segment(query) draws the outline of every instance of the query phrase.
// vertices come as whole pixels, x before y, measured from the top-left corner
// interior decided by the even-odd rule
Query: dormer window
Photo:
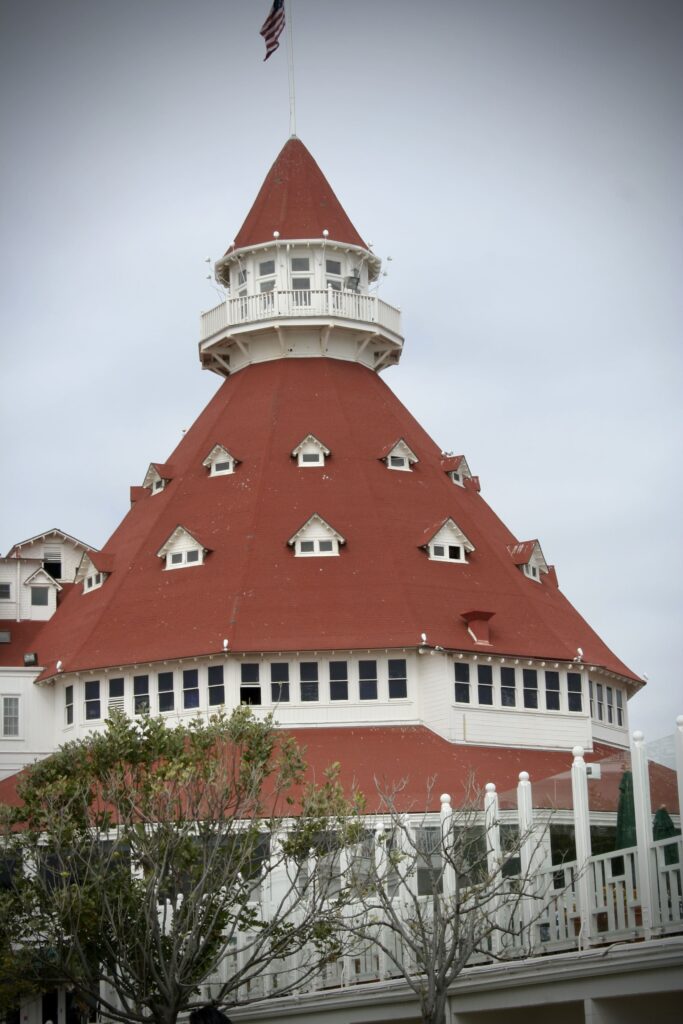
[[[432,527],[424,536],[422,545],[425,549],[430,560],[463,563],[467,563],[467,553],[475,550],[473,545],[452,518],[448,518],[435,531]]]
[[[389,469],[401,471],[410,471],[413,465],[419,461],[415,454],[403,439],[400,439],[381,457]]]
[[[164,490],[166,486],[172,477],[171,467],[167,464],[159,464],[151,463],[148,469],[142,486],[148,489],[152,495],[157,494]]]
[[[317,438],[313,435],[309,434],[292,450],[291,456],[297,458],[297,463],[299,467],[321,467],[325,465],[325,460],[330,454],[330,450]]]
[[[451,481],[457,486],[464,487],[464,483],[465,479],[472,479],[472,475],[464,455],[453,455],[448,452],[442,453],[441,465]]]
[[[112,556],[98,552],[84,552],[75,574],[75,582],[83,582],[83,594],[88,593],[101,587],[111,571],[113,560]]]
[[[527,578],[540,583],[542,574],[548,573],[548,566],[544,557],[538,540],[531,540],[507,547],[514,562]]]
[[[238,462],[223,445],[217,444],[203,461],[202,465],[208,468],[210,477],[228,475],[234,473]]]
[[[307,521],[287,542],[293,548],[296,557],[321,557],[338,556],[340,552],[340,546],[345,543],[345,539],[318,515],[314,514]]]
[[[165,559],[165,570],[178,569],[201,565],[209,549],[203,546],[198,539],[182,526],[178,526],[157,553],[157,557]]]

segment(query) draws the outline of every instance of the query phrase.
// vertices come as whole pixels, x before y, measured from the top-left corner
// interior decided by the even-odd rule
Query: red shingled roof
[[[228,378],[170,457],[175,477],[162,492],[138,499],[102,551],[118,568],[97,591],[68,594],[41,637],[41,662],[50,676],[58,658],[66,671],[145,662],[223,651],[223,639],[228,637],[231,651],[295,651],[418,646],[422,631],[443,648],[478,650],[460,615],[479,606],[496,613],[491,625],[491,653],[571,661],[580,646],[586,663],[600,665],[635,680],[633,673],[612,653],[547,577],[541,583],[526,579],[509,556],[508,546],[518,542],[473,487],[455,488],[442,470],[440,450],[377,375],[359,364],[324,358],[278,360],[253,365]],[[425,530],[451,516],[476,548],[466,565],[431,561],[416,544]],[[339,558],[296,558],[286,542],[315,511],[347,540]],[[167,572],[155,554],[180,522],[210,550],[203,565]],[[289,453],[308,432],[324,438],[334,455],[321,470],[299,468]],[[408,437],[420,461],[411,472],[391,472],[376,456],[400,436]],[[211,478],[202,462],[217,437],[244,460],[235,473]]]
[[[229,250],[272,241],[274,231],[278,231],[281,239],[319,239],[323,237],[323,230],[328,230],[330,240],[347,243],[367,249],[367,246],[352,224],[328,182],[308,150],[298,138],[289,138],[269,171],[252,207]]]
[[[566,751],[549,751],[452,744],[422,726],[366,727],[320,728],[286,730],[303,749],[312,780],[321,780],[330,763],[339,762],[341,782],[348,795],[356,788],[365,794],[368,814],[376,811],[379,805],[378,794],[403,782],[397,801],[398,809],[407,812],[437,811],[440,806],[440,795],[445,792],[451,795],[454,807],[460,806],[477,793],[481,796],[487,782],[495,782],[502,810],[516,807],[516,790],[520,771],[527,771],[530,776],[535,808],[571,809],[571,754]],[[601,762],[602,779],[588,782],[591,811],[616,811],[622,774],[630,765],[630,752],[596,743],[593,752],[586,754],[586,762]],[[678,813],[676,773],[651,761],[649,768],[652,806],[665,805],[671,813]],[[16,789],[21,773],[0,781],[0,803],[17,805]]]
[[[25,620],[18,622],[14,620],[0,620],[0,631],[9,632],[11,638],[9,643],[0,642],[0,667],[24,667],[23,654],[37,652],[37,636],[45,625],[44,621]]]

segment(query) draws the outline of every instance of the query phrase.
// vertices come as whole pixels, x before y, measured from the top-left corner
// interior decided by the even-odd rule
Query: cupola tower
[[[227,300],[201,316],[200,354],[201,365],[225,377],[250,364],[284,358],[308,358],[325,356],[360,363],[376,371],[398,362],[403,343],[399,311],[372,292],[380,274],[381,262],[355,229],[309,151],[297,137],[289,138],[270,170],[251,209],[228,252],[215,264],[216,280],[228,290]]]

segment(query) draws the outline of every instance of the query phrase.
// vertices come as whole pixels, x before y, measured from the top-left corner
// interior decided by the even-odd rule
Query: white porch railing
[[[375,324],[395,334],[401,335],[400,311],[375,295],[367,295],[349,291],[328,290],[278,290],[228,299],[200,316],[200,342],[227,328],[276,319],[326,316]]]

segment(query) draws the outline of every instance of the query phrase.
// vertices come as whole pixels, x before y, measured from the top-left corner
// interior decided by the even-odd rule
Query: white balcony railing
[[[228,299],[201,315],[200,342],[207,339],[227,328],[283,318],[321,317],[326,316],[374,324],[396,335],[401,335],[400,311],[375,295],[367,295],[354,292],[329,289],[325,290],[278,290]]]

